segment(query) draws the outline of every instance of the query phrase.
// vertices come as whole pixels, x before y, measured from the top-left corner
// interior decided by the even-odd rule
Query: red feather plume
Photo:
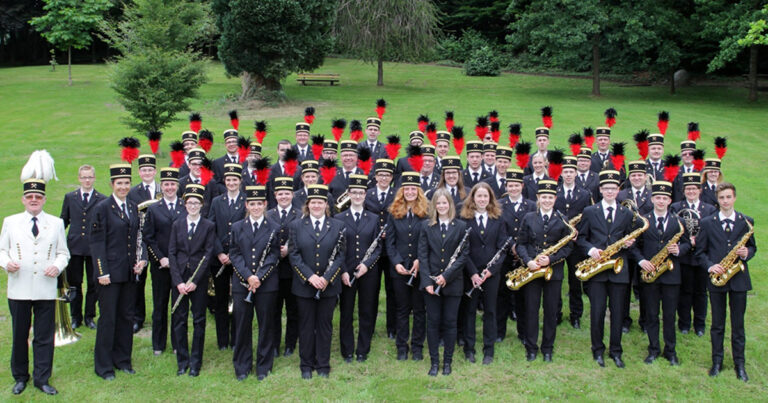
[[[255,130],[254,135],[257,140],[258,144],[263,144],[264,139],[267,134],[267,126],[266,121],[256,121],[255,124]]]
[[[700,135],[699,126],[697,122],[689,122],[688,125],[688,134],[687,139],[693,141],[697,141],[700,137]]]
[[[214,141],[213,134],[209,131],[205,129],[200,131],[199,136],[198,144],[207,154],[211,149]]]
[[[570,146],[571,151],[574,156],[578,155],[581,149],[583,141],[582,136],[578,133],[574,133],[569,136],[568,142]]]
[[[552,124],[552,107],[550,106],[546,106],[541,109],[542,117],[542,121],[545,127],[546,127],[551,130]]]
[[[595,139],[594,132],[593,128],[589,127],[587,127],[583,129],[584,137],[584,142],[587,147],[591,149],[592,149]]]
[[[385,145],[385,150],[388,156],[388,158],[394,161],[397,157],[399,153],[401,147],[400,140],[399,136],[395,135],[391,135],[387,137],[388,142],[386,146]]]
[[[180,141],[175,141],[170,144],[171,149],[170,154],[172,164],[171,166],[175,168],[180,168],[185,162],[185,156],[183,146]]]
[[[516,143],[515,150],[515,154],[517,166],[521,169],[525,169],[529,162],[530,155],[531,143],[523,141]]]
[[[491,110],[493,111],[489,112],[489,119],[491,123],[498,122],[499,122],[499,115],[497,111],[495,110]]]
[[[119,146],[122,147],[121,154],[121,159],[129,164],[139,156],[140,152],[139,148],[140,144],[139,140],[134,137],[125,137],[119,141]]]
[[[430,122],[426,127],[426,134],[431,144],[434,146],[436,145],[437,136],[436,131],[436,125],[434,122]]]
[[[564,160],[564,151],[557,149],[547,152],[547,158],[549,163],[548,170],[548,174],[553,180],[558,181],[562,172]]]
[[[200,182],[201,185],[205,186],[214,178],[214,173],[211,160],[204,156],[203,156],[201,169]]]
[[[314,159],[319,161],[322,155],[324,139],[324,135],[311,135],[312,147],[312,151]]]
[[[612,143],[612,150],[611,161],[615,170],[620,171],[624,168],[625,154],[624,156],[625,149],[625,142]]]
[[[665,157],[664,164],[664,170],[663,175],[666,181],[673,182],[677,176],[679,172],[680,167],[679,165],[681,160],[680,156],[670,154]]]
[[[450,132],[451,132],[454,126],[454,115],[453,111],[446,111],[445,114],[445,122],[446,130]]]
[[[387,102],[383,99],[378,99],[376,102],[377,106],[376,107],[376,112],[379,119],[382,119],[383,115],[385,114],[386,110]]]
[[[519,141],[521,133],[521,123],[514,123],[509,125],[509,147],[514,149]]]
[[[414,171],[419,172],[421,171],[423,164],[423,157],[421,149],[419,146],[409,145],[408,150],[408,157],[407,161],[408,161]]]
[[[693,151],[693,165],[695,170],[700,172],[703,168],[705,164],[704,158],[705,154],[705,150],[697,149]]]
[[[314,122],[315,116],[314,117],[315,112],[315,108],[310,106],[310,107],[305,108],[305,111],[304,120],[306,123],[311,125]]]
[[[361,122],[358,120],[352,120],[350,123],[350,137],[353,141],[358,142],[363,139],[363,130]]]
[[[424,115],[420,115],[417,119],[417,123],[420,131],[425,133],[427,125],[429,124],[429,120],[428,116]]]
[[[633,138],[636,143],[636,146],[638,150],[638,153],[643,160],[647,159],[649,150],[648,152],[649,145],[648,138],[649,132],[646,130],[641,130],[633,135]]]
[[[340,141],[341,138],[346,127],[347,123],[345,119],[337,119],[332,121],[332,129],[331,127],[332,134],[337,142]]]
[[[320,168],[320,173],[324,184],[328,185],[332,182],[336,175],[337,170],[337,166],[334,160],[327,159],[323,161],[322,165]]]
[[[668,127],[669,121],[669,114],[667,111],[663,111],[658,114],[658,121],[657,126],[659,130],[662,135],[665,135]]]
[[[463,151],[465,143],[464,135],[462,126],[454,126],[452,132],[453,141],[453,145],[457,155],[461,155]]]
[[[245,137],[241,136],[238,139],[238,151],[239,161],[241,164],[246,161],[247,156],[249,155],[250,151],[251,140]]]
[[[613,127],[614,124],[615,126],[616,121],[617,111],[612,107],[607,109],[604,113],[606,117],[606,124],[609,128]]]
[[[202,119],[200,113],[195,112],[190,115],[189,120],[189,124],[190,130],[196,133],[198,133],[200,130],[202,126]]]
[[[236,110],[232,110],[229,112],[230,122],[232,126],[235,130],[239,130],[239,121],[238,114]]]
[[[298,160],[299,156],[298,151],[292,148],[288,148],[285,152],[283,158],[283,166],[286,176],[293,177],[297,169],[298,165]]]
[[[484,141],[485,136],[488,132],[488,119],[485,115],[477,118],[477,122],[475,128],[475,133],[480,141]]]
[[[162,136],[162,134],[160,131],[152,130],[147,133],[147,137],[153,154],[157,154],[159,148],[159,144]]]
[[[363,171],[365,175],[368,175],[372,166],[373,161],[371,157],[371,150],[367,147],[361,147],[358,152],[358,156],[357,167]]]
[[[490,131],[492,138],[494,142],[498,143],[500,138],[500,123],[497,119],[497,121],[492,121],[490,125]]]
[[[271,164],[269,157],[263,157],[255,162],[254,166],[256,173],[256,181],[258,185],[266,186],[267,182],[269,181]]]
[[[715,151],[719,159],[723,158],[727,151],[727,141],[725,137],[716,137],[714,141],[715,145]]]

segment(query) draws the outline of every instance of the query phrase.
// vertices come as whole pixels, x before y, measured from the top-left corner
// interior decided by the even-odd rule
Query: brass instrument
[[[623,268],[623,258],[612,258],[624,247],[624,243],[632,239],[639,237],[649,226],[649,221],[640,215],[633,200],[627,199],[621,203],[631,209],[635,218],[639,218],[643,223],[641,227],[631,232],[612,244],[608,245],[603,251],[598,259],[590,257],[577,264],[575,272],[576,277],[582,281],[586,281],[601,272],[612,269],[616,275],[621,272]]]
[[[641,280],[646,283],[652,283],[658,279],[663,273],[669,270],[674,270],[674,265],[672,260],[668,259],[669,253],[667,248],[671,245],[676,244],[680,239],[685,231],[685,227],[678,221],[680,228],[678,232],[673,236],[665,246],[650,259],[650,263],[654,266],[654,270],[650,271],[641,270]]]
[[[520,267],[507,274],[507,279],[506,284],[509,289],[514,290],[518,290],[525,285],[538,278],[543,277],[547,282],[551,279],[553,272],[552,266],[560,262],[552,262],[547,266],[533,272],[525,263]],[[546,256],[551,256],[578,236],[574,224],[581,220],[581,213],[568,221],[562,220],[570,232],[556,243],[543,251],[536,256],[535,261],[541,257]]]
[[[746,245],[746,244],[754,233],[754,226],[745,217],[745,221],[749,229],[742,237],[739,241],[720,262],[720,264],[725,270],[723,274],[710,273],[710,279],[712,284],[718,287],[722,287],[734,276],[739,272],[745,270],[744,262],[740,259],[736,253],[738,249]]]
[[[67,304],[73,301],[75,297],[76,288],[69,285],[65,269],[62,273],[62,287],[58,289],[59,297],[55,299],[54,326],[54,346],[56,347],[71,344],[79,340],[82,337],[72,328],[70,311]]]
[[[681,219],[690,237],[694,237],[699,234],[700,228],[700,221],[701,217],[699,211],[688,208],[687,209],[683,209],[677,212],[677,216]]]
[[[347,209],[351,203],[351,199],[348,193],[348,190],[345,190],[339,197],[336,201],[335,207],[337,212],[341,212]]]

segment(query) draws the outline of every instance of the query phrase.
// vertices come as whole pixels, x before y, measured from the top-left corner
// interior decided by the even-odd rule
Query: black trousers
[[[353,351],[360,356],[369,354],[378,309],[380,281],[379,269],[375,265],[365,275],[355,280],[352,287],[342,286],[342,292],[340,296],[340,306],[339,329],[340,352],[343,357],[352,357]],[[356,296],[358,308],[358,329],[357,348],[355,351],[354,332],[354,310]]]
[[[578,279],[575,274],[577,264],[584,259],[583,255],[577,251],[572,253],[566,258],[568,281],[569,310],[570,312],[570,320],[580,319],[583,314],[583,301],[582,297],[583,293],[583,282]]]
[[[625,259],[625,265],[624,270],[629,269],[629,272],[631,287],[625,295],[623,326],[630,328],[633,322],[630,313],[630,309],[632,294],[631,290],[634,290],[636,296],[641,298],[642,292],[642,288],[647,284],[640,280],[640,273],[642,269],[639,267],[638,262],[633,259]],[[645,310],[642,302],[639,306],[639,311],[638,324],[643,328],[647,327],[645,321],[646,317]]]
[[[731,332],[732,354],[735,365],[744,365],[745,361],[745,341],[744,318],[747,300],[747,292],[729,291],[725,292],[709,292],[712,309],[712,320],[710,334],[711,334],[712,356],[713,362],[722,362],[724,354],[723,346],[725,329],[726,309],[728,305],[730,309]]]
[[[298,315],[296,297],[291,291],[292,283],[292,277],[287,278],[280,278],[275,308],[273,312],[274,318],[274,348],[279,350],[282,336],[282,316],[283,306],[285,306],[286,317],[285,336],[285,348],[295,349],[298,336]]]
[[[72,255],[66,268],[67,280],[70,286],[76,287],[76,294],[74,299],[70,304],[70,311],[72,323],[82,324],[83,318],[93,320],[95,316],[96,299],[96,287],[93,272],[93,262],[91,256]],[[84,278],[88,287],[85,296],[85,307],[83,316],[83,289],[82,285]],[[83,266],[85,266],[85,278],[83,271]]]
[[[418,290],[418,278],[414,280],[414,286],[408,286],[407,283],[411,276],[393,275],[393,286],[395,294],[397,307],[397,321],[396,340],[395,342],[398,352],[408,351],[408,341],[410,335],[410,346],[412,351],[422,351],[426,335],[426,315],[424,299],[424,294]],[[413,326],[409,333],[410,317],[413,313]]]
[[[390,267],[390,263],[387,256],[381,256],[378,261],[379,275],[384,278],[384,282],[386,306],[386,328],[388,333],[396,333],[397,327],[397,309],[396,296],[394,290],[394,281],[390,272],[384,268]],[[377,297],[379,295],[380,285],[376,292]],[[382,250],[382,255],[384,255],[386,251]],[[374,318],[374,331],[376,321]]]
[[[276,325],[274,312],[277,302],[278,292],[257,292],[251,296],[252,303],[244,301],[248,293],[246,288],[239,285],[233,285],[233,318],[235,325],[235,340],[233,356],[233,364],[236,375],[242,375],[251,373],[253,362],[253,328],[252,323],[255,310],[258,323],[258,338],[256,360],[257,375],[267,375],[272,369],[274,360],[275,338],[274,329]]]
[[[324,297],[318,300],[297,296],[297,302],[299,318],[299,344],[300,368],[302,372],[315,370],[319,373],[330,373],[330,354],[332,334],[332,319],[338,296]]]
[[[465,354],[470,352],[475,353],[476,333],[476,324],[477,308],[481,300],[484,307],[482,319],[483,323],[483,352],[484,356],[494,356],[494,350],[495,340],[497,336],[497,325],[496,310],[498,294],[498,290],[501,280],[500,275],[494,275],[486,280],[482,285],[483,291],[475,290],[472,295],[472,298],[462,297],[462,299],[467,300],[467,305],[465,314],[463,335],[465,341],[464,350]]]
[[[164,351],[167,345],[169,321],[168,320],[168,314],[171,302],[170,299],[172,286],[170,272],[168,268],[160,268],[159,262],[154,262],[151,266],[153,304],[152,321],[152,340],[153,350],[158,351]],[[172,348],[176,351],[176,342],[172,331],[171,333],[171,340]]]
[[[139,281],[136,285],[135,305],[134,314],[134,323],[138,324],[142,326],[146,317],[145,287],[146,284],[147,274],[150,268],[146,266],[139,277]]]
[[[114,374],[114,369],[132,368],[131,360],[133,341],[133,325],[136,290],[136,284],[131,282],[113,283],[105,286],[99,285],[97,293],[99,304],[100,315],[97,324],[96,339],[94,349],[94,365],[96,374],[103,377],[109,374]]]
[[[678,303],[679,285],[659,284],[655,283],[644,284],[641,290],[641,303],[644,308],[645,316],[645,324],[649,341],[648,353],[652,355],[659,355],[661,352],[659,341],[659,320],[660,304],[662,313],[664,349],[663,355],[668,358],[676,353],[676,336],[675,319]]]
[[[524,319],[525,312],[523,295],[521,291],[512,291],[505,285],[507,271],[502,271],[502,279],[499,288],[496,313],[497,313],[497,328],[498,338],[505,339],[507,331],[507,323],[508,319],[516,319],[516,327],[518,336],[521,337],[525,334],[524,327],[525,320]],[[515,259],[510,267],[514,269],[520,266],[519,261]]]
[[[32,343],[34,359],[34,368],[33,373],[35,386],[47,384],[52,372],[52,367],[54,354],[55,300],[20,300],[8,299],[9,309],[12,319],[12,334],[11,370],[15,381],[27,382],[30,377],[29,373],[28,342],[30,326],[34,314],[34,338]]]
[[[706,269],[696,265],[681,264],[681,270],[682,280],[678,305],[678,325],[680,329],[690,329],[692,324],[691,309],[693,312],[693,326],[696,331],[705,329],[705,324],[708,306],[707,291],[707,284],[709,277]]]
[[[215,293],[214,302],[215,317],[217,337],[217,343],[219,348],[225,348],[232,347],[234,343],[235,328],[232,316],[229,312],[229,305],[231,281],[233,270],[231,265],[227,265],[220,276],[215,277],[221,266],[217,260],[211,266],[211,276],[213,277]],[[207,289],[207,283],[201,281],[201,287]]]
[[[626,300],[626,294],[629,290],[629,284],[605,282],[588,281],[586,285],[586,290],[590,300],[590,329],[593,355],[602,355],[605,351],[605,345],[603,341],[605,324],[606,308],[610,307],[610,337],[609,354],[612,356],[621,355],[623,351],[621,344],[622,332],[621,330],[624,317],[624,307]]]
[[[202,364],[205,334],[207,295],[207,287],[198,286],[195,290],[185,296],[175,311],[172,315],[172,319],[173,331],[177,346],[177,351],[176,355],[178,368],[183,369],[188,368],[200,371]],[[193,323],[193,331],[192,350],[189,349],[188,332],[188,315],[191,310]],[[174,302],[180,294],[175,287],[172,292]]]
[[[439,351],[440,339],[442,335],[444,343],[444,353],[443,360],[444,364],[451,364],[456,341],[458,309],[461,298],[460,296],[437,296],[424,292],[424,301],[427,313],[427,336],[430,358],[432,364],[439,364]]]
[[[539,322],[539,307],[543,305],[543,327],[541,349],[542,353],[552,353],[556,335],[557,319],[557,308],[561,292],[561,280],[547,280],[540,278],[526,284],[520,291],[524,294],[526,311],[525,316],[525,343],[526,351],[536,353],[539,348],[538,344]]]

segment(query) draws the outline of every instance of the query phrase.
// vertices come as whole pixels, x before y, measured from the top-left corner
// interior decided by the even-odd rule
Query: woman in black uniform
[[[411,312],[413,313],[413,325],[411,339],[412,358],[416,361],[423,359],[422,349],[425,338],[425,311],[423,294],[418,289],[419,282],[418,278],[420,263],[417,255],[418,239],[421,229],[421,223],[427,214],[428,202],[420,185],[419,172],[407,171],[400,176],[401,184],[390,207],[386,240],[386,250],[391,263],[390,272],[392,276],[397,308],[397,328],[396,343],[398,360],[406,360],[408,355],[409,324]]]
[[[526,357],[529,362],[535,360],[538,352],[539,314],[539,307],[543,305],[543,332],[541,349],[545,362],[551,362],[556,332],[558,306],[564,274],[563,270],[564,260],[571,252],[574,243],[569,242],[550,255],[542,255],[541,252],[554,245],[571,233],[566,224],[564,216],[554,209],[557,191],[557,181],[547,179],[539,181],[537,193],[539,209],[524,215],[515,249],[522,262],[533,272],[552,267],[551,279],[538,278],[525,285],[521,289],[525,303],[525,336]]]
[[[310,185],[307,189],[309,193],[304,208],[304,216],[290,223],[290,245],[289,258],[294,271],[292,290],[297,299],[297,305],[299,317],[300,368],[304,379],[312,379],[312,370],[316,370],[319,376],[328,377],[330,370],[330,353],[333,313],[338,296],[341,290],[341,283],[338,279],[346,248],[342,238],[344,227],[343,223],[331,217],[327,201],[328,187],[324,185]]]
[[[253,357],[253,315],[256,310],[259,331],[256,362],[258,379],[263,380],[272,369],[274,358],[276,323],[274,313],[276,307],[279,283],[276,267],[280,252],[279,235],[280,228],[278,223],[267,220],[265,216],[266,204],[266,186],[247,186],[245,191],[248,216],[244,219],[233,223],[229,254],[234,270],[231,280],[233,304],[233,317],[235,328],[235,342],[233,356],[233,363],[237,380],[245,380],[252,369]]]
[[[717,158],[707,158],[701,175],[702,191],[700,197],[701,201],[717,207],[719,206],[717,199],[716,191],[717,185],[723,181],[723,177],[721,169],[721,160]]]
[[[431,200],[434,194],[437,189],[445,189],[451,194],[457,211],[460,211],[463,200],[466,198],[467,192],[463,182],[462,168],[460,158],[456,156],[447,156],[442,159],[440,178],[436,188],[427,192],[427,198]]]
[[[469,250],[468,244],[460,249],[467,227],[465,221],[456,219],[453,199],[448,191],[439,188],[435,193],[430,203],[429,220],[423,222],[418,245],[418,256],[422,269],[420,280],[420,288],[426,292],[424,298],[427,311],[427,333],[431,365],[428,375],[437,376],[439,364],[439,345],[441,334],[444,341],[443,375],[451,374],[452,357],[456,342],[458,309],[463,291],[463,273]],[[456,259],[452,263],[450,258],[455,255]],[[438,295],[437,286],[441,288]]]

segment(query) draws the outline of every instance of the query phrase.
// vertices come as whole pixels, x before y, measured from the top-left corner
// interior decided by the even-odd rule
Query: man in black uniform
[[[436,187],[439,181],[440,173],[436,167],[436,162],[435,147],[428,145],[423,145],[421,146],[423,162],[422,168],[420,172],[421,188],[426,193]]]
[[[488,183],[493,191],[494,195],[497,199],[501,200],[503,195],[507,190],[506,184],[508,179],[508,175],[506,175],[510,165],[513,153],[513,149],[503,146],[499,146],[495,148],[496,152],[495,167],[495,174],[491,175],[484,180],[484,182]],[[521,190],[522,192],[522,177],[520,177]],[[514,174],[513,177],[517,177]]]
[[[496,175],[496,169],[495,165],[496,161],[496,153],[497,143],[491,141],[487,141],[483,143],[483,150],[482,157],[483,161],[482,165],[483,169],[487,172],[488,176],[492,177]]]
[[[193,149],[197,147],[198,142],[198,138],[196,133],[192,131],[184,131],[181,136],[181,140],[183,147],[185,158],[185,162],[179,168],[179,178],[183,177],[189,174],[189,152]]]
[[[681,141],[681,151],[680,153],[682,164],[678,173],[673,182],[673,204],[681,201],[685,199],[683,181],[683,174],[698,172],[695,168],[693,162],[694,162],[694,158],[693,154],[696,149],[696,145],[695,141],[689,140]]]
[[[83,265],[85,265],[85,278],[87,285],[87,292],[85,296],[85,307],[84,324],[91,329],[97,329],[94,321],[96,300],[96,292],[95,279],[93,271],[93,262],[90,255],[90,245],[88,235],[88,220],[92,214],[93,207],[106,197],[94,189],[95,169],[89,165],[84,165],[79,168],[78,177],[80,184],[78,189],[65,195],[60,216],[65,226],[70,228],[67,238],[67,245],[71,255],[66,272],[69,285],[76,287],[75,298],[70,303],[70,309],[73,329],[80,327],[83,322],[83,294],[82,289],[83,277]]]
[[[583,146],[577,156],[577,169],[576,184],[590,192],[594,202],[598,202],[602,199],[599,190],[599,181],[598,174],[590,169],[592,161],[592,154],[591,149]]]
[[[337,170],[336,175],[332,182],[329,185],[329,192],[333,195],[334,199],[338,199],[347,189],[350,175],[357,174],[363,174],[363,171],[357,167],[357,143],[351,140],[342,140],[340,144],[341,165]]]
[[[660,134],[652,134],[648,136],[648,158],[646,161],[646,170],[651,177],[653,181],[660,180],[664,180],[664,163],[663,159],[664,149],[664,136]]]
[[[238,132],[233,129],[228,129],[224,131],[223,135],[226,152],[224,155],[214,160],[212,164],[215,176],[220,181],[224,181],[224,165],[229,163],[234,164],[240,164],[238,150]]]
[[[531,168],[531,173],[524,176],[523,181],[524,188],[523,191],[523,197],[529,200],[536,201],[537,199],[537,194],[538,184],[541,180],[550,179],[547,173],[547,168],[548,160],[541,154],[534,154],[530,159],[529,165]]]
[[[295,126],[295,137],[296,143],[291,147],[298,152],[298,159],[300,163],[306,160],[314,160],[311,147],[309,144],[310,126],[307,122],[298,122]]]
[[[371,150],[371,157],[373,161],[383,158],[387,158],[387,155],[384,144],[377,140],[380,133],[381,120],[376,117],[368,117],[366,120],[366,128],[365,130],[367,139],[358,143],[358,148],[366,147]]]
[[[465,187],[469,190],[476,184],[489,176],[488,172],[484,170],[482,165],[483,145],[480,141],[475,140],[466,142],[467,166],[463,171],[463,179]]]
[[[414,171],[410,164],[407,155],[406,156],[398,158],[396,165],[393,182],[396,188],[400,182],[400,177],[403,172]],[[412,131],[409,135],[409,145],[421,146],[424,141],[424,133],[420,131]]]
[[[546,163],[548,160],[548,146],[550,141],[549,138],[549,129],[545,127],[539,127],[535,129],[535,140],[537,148],[537,151],[530,156],[529,163],[524,169],[524,173],[526,176],[534,174],[534,157],[538,156]],[[537,185],[534,185],[532,191],[530,187],[526,187],[526,190],[532,198],[527,196],[530,200],[536,200]]]

